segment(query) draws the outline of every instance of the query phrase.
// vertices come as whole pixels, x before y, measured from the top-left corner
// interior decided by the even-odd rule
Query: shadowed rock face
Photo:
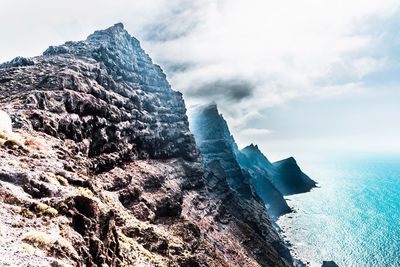
[[[287,204],[282,194],[275,186],[272,182],[271,174],[270,170],[272,170],[273,166],[267,158],[262,154],[257,145],[253,145],[248,146],[241,150],[238,154],[238,159],[240,166],[248,171],[252,177],[251,182],[254,188],[257,193],[262,199],[267,206],[267,210],[271,217],[275,219],[281,215],[291,212],[290,208]]]
[[[290,157],[290,158],[279,161],[273,163],[274,168],[271,172],[272,181],[282,194],[289,195],[308,192],[309,191],[316,186],[316,183],[305,174],[301,170],[294,158]]]
[[[243,171],[238,163],[236,158],[237,146],[229,130],[227,123],[219,113],[216,105],[210,105],[205,107],[197,109],[193,112],[194,114],[191,118],[191,129],[196,137],[196,141],[206,163],[216,160],[219,161],[226,174],[228,185],[235,191],[245,198],[251,198],[255,195],[250,184],[249,177]]]
[[[42,56],[31,58],[17,58],[0,66],[0,109],[11,115],[14,131],[14,137],[0,136],[0,254],[4,265],[59,266],[291,266],[291,258],[272,226],[261,201],[255,194],[249,182],[250,175],[234,162],[236,149],[232,150],[233,142],[222,140],[230,160],[221,163],[205,157],[213,172],[205,170],[189,129],[182,95],[172,90],[160,68],[154,64],[141,48],[139,42],[125,31],[121,23],[107,29],[95,32],[84,41],[70,42],[47,49]],[[223,129],[218,134],[222,137],[227,137]],[[236,174],[241,174],[240,179],[232,179]]]
[[[239,151],[237,146],[230,132],[226,122],[219,113],[215,103],[192,110],[191,126],[200,150],[208,166],[212,161],[218,161],[225,174],[229,186],[236,192],[245,198],[255,198],[260,197],[267,206],[268,214],[275,219],[279,216],[291,211],[284,198],[283,195],[287,195],[307,192],[317,184],[302,172],[293,158],[286,159],[272,164],[259,149],[257,145],[252,144]]]
[[[276,218],[280,215],[287,213],[291,211],[282,195],[271,182],[270,174],[266,168],[273,168],[272,164],[264,157],[260,157],[261,152],[257,152],[252,149],[259,149],[251,146],[241,151],[239,151],[235,142],[223,117],[219,113],[215,104],[210,105],[198,108],[192,112],[191,121],[191,129],[194,134],[200,150],[207,164],[217,160],[226,174],[226,178],[231,188],[239,194],[259,200],[260,197],[267,207],[268,213],[272,218]],[[264,208],[261,209],[266,212]]]
[[[338,265],[333,261],[323,261],[322,267],[338,267]]]
[[[263,201],[254,189],[253,181],[261,180],[259,183],[269,186],[278,193],[276,203],[271,201],[269,204],[278,206],[278,201],[282,201],[284,208],[281,209],[290,211],[283,198],[272,185],[269,181],[263,178],[261,173],[252,168],[243,168],[239,163],[238,157],[245,157],[238,149],[236,144],[223,117],[219,113],[215,104],[194,109],[191,118],[191,129],[196,138],[196,141],[206,164],[211,173],[207,178],[207,183],[211,191],[224,202],[224,208],[228,210],[240,220],[247,220],[254,231],[261,233],[265,237],[273,238],[273,242],[288,259],[290,258],[289,254],[276,236],[272,236],[267,232],[274,232],[273,228],[270,221],[267,216],[268,213]],[[266,197],[270,198],[270,194]],[[274,213],[273,216],[278,215]]]
[[[244,163],[249,162],[256,168],[267,174],[265,175],[279,192],[284,195],[289,195],[308,192],[314,187],[316,186],[316,183],[305,174],[301,170],[294,158],[290,158],[282,160],[277,162],[271,163],[259,149],[257,145],[249,145],[240,151],[246,156]]]

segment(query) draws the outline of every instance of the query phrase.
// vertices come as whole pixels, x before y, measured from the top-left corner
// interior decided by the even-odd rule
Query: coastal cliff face
[[[137,40],[125,31],[121,23],[107,29],[95,32],[84,41],[49,47],[42,56],[31,58],[17,58],[0,66],[0,109],[8,113],[12,119],[13,133],[0,133],[0,256],[0,265],[37,266],[292,266],[292,259],[273,228],[261,200],[254,191],[249,181],[251,176],[234,163],[235,155],[231,153],[233,142],[222,128],[221,141],[226,145],[224,154],[231,159],[224,162],[212,160],[212,149],[203,156],[209,168],[205,168],[188,125],[185,106],[181,94],[171,89],[160,67],[154,65]]]
[[[207,168],[212,175],[207,177],[206,181],[211,193],[215,191],[215,196],[222,200],[224,208],[230,211],[233,216],[240,220],[247,221],[251,226],[251,236],[257,236],[254,232],[259,233],[265,238],[270,240],[276,249],[290,261],[292,260],[288,251],[281,241],[272,225],[270,216],[268,217],[269,212],[266,208],[264,203],[255,190],[252,184],[252,175],[247,171],[241,167],[237,159],[239,151],[233,137],[230,132],[227,123],[219,113],[216,105],[213,104],[192,110],[190,118],[191,129],[196,139],[197,144],[202,155]],[[222,190],[218,190],[217,183],[225,183]],[[255,239],[251,239],[249,244],[253,243]],[[285,200],[280,196],[283,202]],[[217,190],[213,189],[217,187]]]
[[[191,129],[196,139],[197,143],[206,163],[212,170],[217,161],[226,174],[226,178],[232,190],[246,197],[250,198],[258,204],[266,205],[267,210],[263,207],[258,208],[263,213],[268,214],[273,218],[291,211],[282,195],[269,180],[269,174],[263,168],[259,168],[254,159],[238,150],[237,146],[225,120],[219,112],[215,104],[196,108],[192,113],[191,120]],[[258,164],[263,167],[266,162],[262,162]]]
[[[254,188],[257,193],[262,199],[267,206],[268,212],[274,220],[281,215],[291,212],[290,208],[287,204],[282,194],[276,187],[272,182],[271,171],[274,168],[272,164],[262,153],[259,149],[257,145],[252,144],[239,151],[238,155],[238,161],[241,167],[248,171],[252,176],[251,182]]]
[[[316,183],[303,173],[293,158],[289,158],[272,164],[263,153],[259,150],[258,146],[252,144],[240,150],[235,142],[233,137],[230,132],[227,124],[218,110],[216,104],[212,104],[195,108],[192,112],[191,121],[191,129],[194,134],[200,150],[206,162],[211,169],[218,163],[226,175],[228,183],[232,190],[245,197],[249,197],[253,199],[261,198],[267,209],[269,216],[274,220],[281,215],[291,212],[290,208],[287,204],[283,196],[287,195],[307,192],[312,188],[316,186]]]
[[[309,191],[316,186],[316,182],[311,179],[304,173],[302,171],[293,157],[291,157],[286,159],[273,163],[273,169],[271,169],[271,173],[272,181],[277,188],[285,195],[289,195],[308,192]]]
[[[248,168],[249,164],[263,174],[282,195],[289,195],[308,192],[309,191],[316,186],[316,182],[303,173],[294,158],[292,157],[272,163],[267,158],[259,149],[257,145],[252,144],[240,150],[242,157],[238,157],[242,165]]]

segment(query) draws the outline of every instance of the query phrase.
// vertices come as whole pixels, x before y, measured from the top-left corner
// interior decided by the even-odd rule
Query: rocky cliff
[[[266,207],[271,218],[275,219],[280,216],[291,211],[284,198],[283,195],[288,195],[306,192],[316,186],[315,182],[303,173],[293,158],[271,163],[259,149],[257,145],[252,144],[240,150],[238,148],[226,122],[218,110],[216,104],[207,105],[195,108],[192,112],[191,119],[191,129],[194,134],[200,150],[207,164],[215,166],[216,161],[225,172],[229,186],[243,197],[257,198],[261,198]]]
[[[271,169],[271,173],[272,181],[282,194],[289,195],[308,192],[309,191],[316,186],[316,182],[314,181],[304,173],[302,171],[293,157],[292,157],[273,163],[273,169]]]
[[[269,173],[261,167],[268,163],[272,165],[271,163],[254,161],[250,154],[241,153],[237,146],[226,122],[218,110],[216,104],[212,104],[196,108],[192,113],[191,120],[191,129],[195,136],[197,143],[202,154],[208,164],[218,162],[226,173],[227,180],[231,188],[243,196],[250,197],[258,202],[260,197],[268,210],[261,208],[263,212],[269,214],[273,219],[280,215],[291,211],[282,195],[269,180]]]
[[[251,181],[252,177],[249,172],[242,168],[237,159],[237,153],[240,153],[235,142],[233,137],[230,133],[228,125],[218,110],[216,105],[214,104],[193,109],[190,123],[192,132],[195,136],[197,144],[200,150],[207,168],[212,175],[207,177],[206,181],[211,193],[215,192],[215,196],[222,200],[223,205],[236,219],[247,221],[252,227],[252,231],[248,234],[254,235],[253,231],[260,233],[266,238],[272,238],[271,241],[276,249],[290,261],[292,260],[286,248],[275,234],[272,236],[266,233],[275,233],[274,229],[263,201],[255,191]],[[254,239],[250,241],[249,244],[253,243]],[[218,186],[223,183],[223,186]]]
[[[0,66],[0,108],[12,117],[13,133],[0,133],[0,253],[2,266],[292,266],[292,259],[273,228],[262,203],[250,185],[250,176],[232,161],[220,162],[205,158],[212,168],[205,169],[189,129],[185,106],[181,94],[171,89],[160,67],[154,64],[140,46],[139,42],[125,31],[121,23],[107,29],[96,32],[83,41],[68,42],[63,45],[49,47],[42,56],[31,58],[17,58]],[[226,147],[226,154],[233,159],[230,144],[222,142]]]
[[[254,188],[257,193],[262,199],[267,206],[268,212],[274,220],[281,215],[291,212],[290,208],[287,204],[281,192],[275,186],[272,181],[271,173],[274,167],[271,163],[262,153],[259,149],[257,145],[252,144],[239,151],[238,155],[238,161],[241,167],[249,172],[252,178],[251,182]]]
[[[259,149],[257,145],[252,144],[246,147],[241,150],[241,155],[245,155],[245,157],[240,157],[239,160],[245,167],[249,161],[253,167],[266,174],[265,175],[279,192],[284,195],[289,195],[308,192],[317,185],[315,182],[305,174],[301,170],[294,158],[292,157],[272,163],[266,157]]]

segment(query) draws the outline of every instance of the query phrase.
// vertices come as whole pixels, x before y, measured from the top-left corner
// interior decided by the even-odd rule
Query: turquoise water
[[[293,251],[305,262],[309,262],[309,266],[321,266],[322,260],[334,260],[340,267],[379,267],[400,266],[400,157],[381,157],[373,159],[364,158],[341,160],[332,160],[308,162],[299,162],[307,174],[319,183],[320,188],[313,189],[311,192],[288,197],[288,204],[297,211],[282,217],[278,220],[278,224],[283,230],[287,240],[292,244]]]

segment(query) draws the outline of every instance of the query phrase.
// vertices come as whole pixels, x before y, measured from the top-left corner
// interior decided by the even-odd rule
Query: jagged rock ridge
[[[230,133],[227,123],[219,113],[216,104],[199,107],[192,111],[191,121],[190,125],[201,153],[208,168],[213,175],[207,178],[207,184],[216,185],[211,187],[223,202],[225,207],[235,216],[242,220],[246,220],[250,222],[254,229],[261,232],[275,232],[270,219],[267,217],[268,213],[263,202],[255,191],[252,183],[253,175],[239,165],[238,157],[241,153],[238,149],[233,137]],[[278,250],[290,259],[289,253],[277,236],[272,236],[273,243]],[[278,199],[283,202],[286,209],[290,210],[282,196],[280,194]],[[223,190],[219,190],[217,185],[222,183],[228,184],[223,186]]]
[[[197,143],[206,163],[212,168],[217,164],[213,162],[218,162],[226,173],[226,179],[233,190],[244,196],[259,200],[259,198],[267,205],[268,214],[273,218],[291,211],[282,195],[270,181],[268,173],[257,165],[257,161],[249,158],[247,154],[240,152],[230,132],[227,124],[223,117],[219,112],[216,103],[204,106],[198,107],[192,112],[191,121],[191,129],[195,136]],[[264,208],[260,208],[265,214],[267,212]],[[259,166],[263,166],[264,162],[262,162]]]
[[[272,226],[259,199],[246,181],[233,181],[227,179],[226,166],[216,166],[213,172],[205,171],[188,125],[184,103],[180,93],[172,90],[160,67],[156,66],[141,48],[139,42],[125,31],[121,23],[107,29],[95,32],[84,41],[70,42],[47,49],[42,56],[31,58],[17,58],[0,66],[0,108],[11,115],[14,131],[11,135],[0,134],[0,250],[2,265],[35,266],[291,266],[291,258]],[[241,171],[235,167],[232,172]]]
[[[267,205],[268,213],[273,219],[291,211],[284,198],[283,195],[295,194],[309,191],[313,187],[315,187],[315,182],[302,172],[293,158],[286,159],[272,164],[259,149],[257,145],[252,144],[241,150],[239,150],[230,132],[226,122],[218,111],[216,104],[211,104],[204,106],[198,107],[192,112],[191,127],[202,154],[207,164],[215,166],[217,161],[226,173],[227,180],[231,188],[243,196],[250,196],[255,194]]]
[[[251,162],[253,166],[264,172],[270,181],[276,188],[280,192],[284,195],[288,195],[308,192],[309,191],[316,186],[316,182],[303,173],[294,158],[292,157],[271,163],[263,153],[259,149],[257,145],[251,144],[241,150],[242,154],[246,156],[244,160],[238,159],[246,165],[246,161]]]
[[[251,183],[257,193],[262,199],[267,206],[268,212],[274,220],[275,219],[284,214],[291,212],[291,210],[284,198],[283,195],[276,187],[272,182],[271,173],[270,169],[273,169],[273,165],[271,163],[261,152],[256,145],[251,144],[243,149],[238,153],[238,161],[241,167],[249,172],[252,178]]]
[[[96,158],[96,163],[93,167],[94,172],[98,172],[114,167],[120,162],[137,159],[182,157],[190,159],[197,157],[194,141],[187,128],[186,111],[181,93],[171,90],[165,76],[160,67],[154,65],[148,55],[141,49],[138,41],[126,32],[121,24],[116,25],[104,31],[98,31],[89,36],[87,40],[78,42],[68,42],[60,46],[52,46],[44,52],[43,56],[25,60],[14,60],[3,65],[2,76],[2,85],[8,89],[2,92],[2,100],[18,93],[20,100],[24,105],[18,106],[14,105],[11,113],[16,117],[16,113],[24,113],[24,117],[31,122],[32,128],[62,139],[71,139],[84,148],[82,152],[92,158]]]
[[[316,186],[316,182],[311,179],[305,174],[301,170],[296,161],[293,157],[273,163],[274,168],[272,172],[273,182],[276,186],[284,195],[288,195],[308,192],[309,191]]]

